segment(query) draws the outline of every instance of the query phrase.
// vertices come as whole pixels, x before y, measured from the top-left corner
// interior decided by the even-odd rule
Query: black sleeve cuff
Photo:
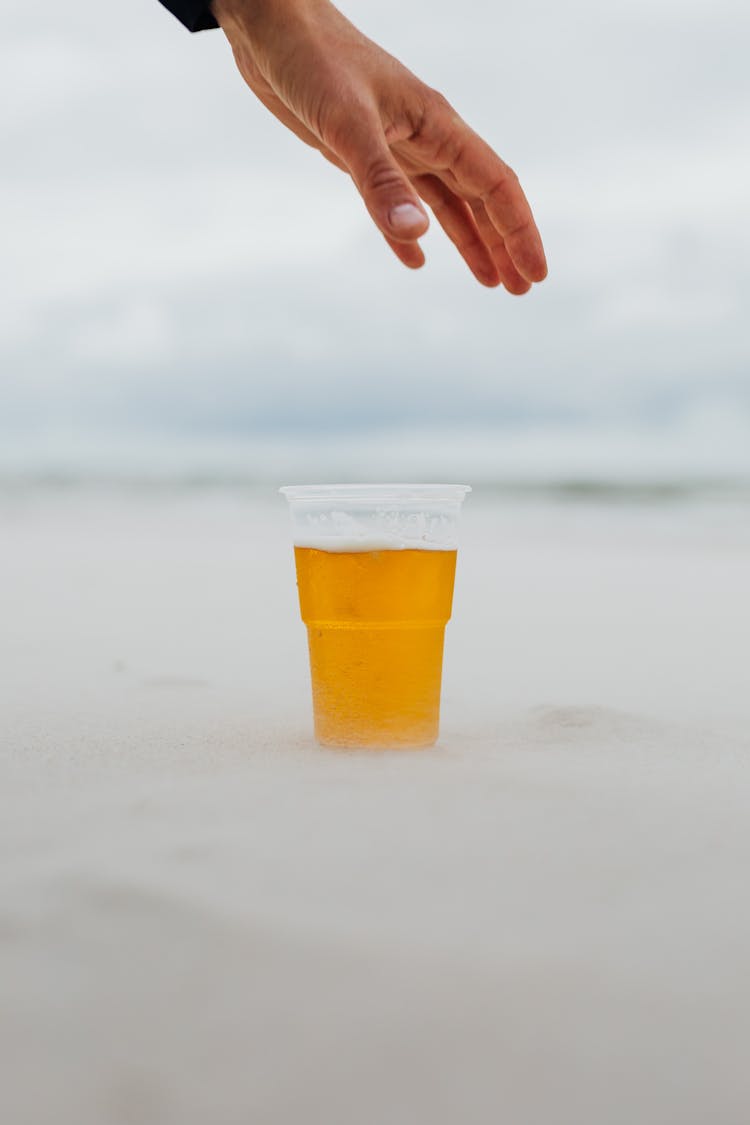
[[[219,27],[211,11],[209,0],[161,0],[162,4],[178,18],[191,32]]]

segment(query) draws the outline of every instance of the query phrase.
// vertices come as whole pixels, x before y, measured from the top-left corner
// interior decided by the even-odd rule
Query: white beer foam
[[[298,533],[294,538],[294,547],[313,549],[333,553],[347,553],[391,550],[395,551],[402,550],[448,551],[457,549],[455,542],[444,542],[438,543],[424,539],[413,539],[382,535],[368,535],[360,537],[311,536]]]
[[[364,502],[346,507],[334,507],[292,503],[291,510],[294,542],[296,546],[334,552],[419,549],[424,550],[456,550],[458,507],[446,510],[443,506],[435,505],[427,509],[421,504],[395,506],[375,505]]]

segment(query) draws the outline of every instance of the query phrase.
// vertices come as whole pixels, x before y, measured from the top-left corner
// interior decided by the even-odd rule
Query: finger
[[[517,272],[530,283],[544,280],[548,271],[542,242],[528,203],[515,173],[508,167],[502,178],[498,179],[491,188],[480,196],[486,212],[495,229],[501,234],[506,251]]]
[[[500,283],[501,276],[490,252],[478,229],[471,211],[467,203],[455,196],[443,182],[433,175],[423,175],[415,178],[414,183],[423,200],[429,205],[446,234],[456,247],[476,278],[485,286],[494,287]]]
[[[501,236],[508,255],[519,274],[529,282],[542,281],[547,275],[547,266],[541,239],[528,202],[516,175],[489,147],[473,135],[471,143],[461,151],[452,171],[461,187],[470,192],[472,197],[481,201],[492,224]]]
[[[386,237],[386,241],[399,260],[406,266],[411,269],[420,269],[425,263],[425,256],[421,248],[417,242],[399,242]]]
[[[449,108],[437,117],[433,130],[438,130],[443,135],[439,147],[445,159],[442,170],[451,173],[451,187],[466,200],[481,200],[494,227],[502,237],[509,256],[520,275],[531,282],[544,280],[548,272],[541,239],[528,202],[514,171],[503,162],[497,154]]]
[[[477,227],[487,246],[502,280],[503,284],[507,291],[514,295],[523,295],[531,289],[531,283],[522,277],[513,265],[502,238],[497,231],[487,215],[484,205],[479,201],[475,201],[471,207]]]
[[[349,123],[342,137],[329,146],[347,167],[373,220],[387,239],[399,242],[414,242],[425,233],[429,225],[429,220],[416,191],[390,151],[378,118],[361,114],[355,124]]]

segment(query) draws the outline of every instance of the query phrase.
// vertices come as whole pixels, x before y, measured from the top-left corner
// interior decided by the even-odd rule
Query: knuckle
[[[495,181],[492,187],[482,196],[482,201],[486,203],[505,206],[513,202],[517,194],[518,178],[512,169],[506,167]]]
[[[425,97],[426,107],[429,111],[447,114],[453,114],[454,110],[447,98],[439,90],[429,87],[425,87]]]
[[[380,155],[371,160],[366,167],[364,175],[364,187],[370,191],[380,193],[388,192],[396,188],[401,188],[403,184],[403,178],[397,167],[384,156]]]
[[[438,91],[422,83],[419,83],[407,105],[402,108],[403,117],[409,127],[408,141],[432,142],[437,138],[453,130],[457,116],[447,99]]]

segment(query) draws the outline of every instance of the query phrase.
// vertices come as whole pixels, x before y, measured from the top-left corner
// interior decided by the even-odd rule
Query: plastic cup
[[[438,738],[444,631],[451,614],[457,550],[457,528],[461,504],[470,487],[462,485],[293,485],[281,489],[290,506],[301,617],[307,627],[316,741],[323,745],[338,747],[427,747]]]

